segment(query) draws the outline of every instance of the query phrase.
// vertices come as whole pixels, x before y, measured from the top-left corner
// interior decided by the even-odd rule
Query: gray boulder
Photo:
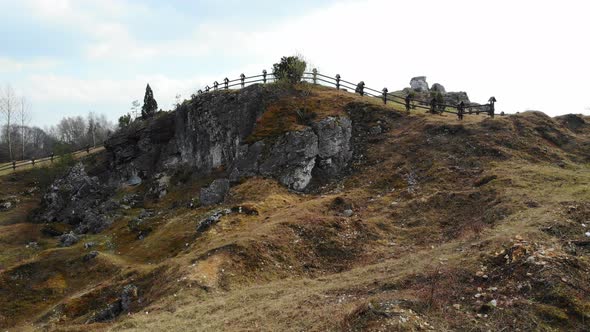
[[[200,194],[200,200],[201,204],[205,206],[212,205],[220,203],[224,200],[226,195],[230,188],[230,183],[228,179],[216,179],[207,187],[201,189]]]
[[[449,92],[443,95],[446,104],[455,105],[459,104],[462,100],[465,104],[466,105],[470,105],[471,103],[468,96],[466,92]]]
[[[8,201],[1,201],[0,204],[0,211],[7,211],[13,208],[14,206],[12,202]]]
[[[206,217],[202,219],[198,222],[196,231],[199,233],[202,233],[209,229],[210,227],[219,222],[220,218],[233,212],[229,209],[224,209],[222,210],[216,210],[211,213]]]
[[[429,90],[429,86],[426,80],[426,76],[416,76],[418,77],[413,77],[410,82],[410,88],[414,90],[420,92],[428,92]]]
[[[446,91],[444,87],[444,86],[438,83],[435,83],[431,86],[430,90],[435,92],[439,92],[445,95]]]
[[[79,241],[79,237],[74,234],[74,232],[69,232],[71,233],[68,233],[61,235],[59,239],[61,248],[62,247],[69,247],[75,244]]]
[[[0,212],[7,211],[16,207],[16,206],[20,201],[16,196],[10,195],[12,196],[7,196],[0,199]]]

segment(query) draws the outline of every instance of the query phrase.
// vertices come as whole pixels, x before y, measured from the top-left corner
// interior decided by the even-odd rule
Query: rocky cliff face
[[[40,221],[54,221],[67,219],[70,223],[78,225],[77,232],[96,232],[109,225],[111,220],[103,214],[99,216],[88,216],[107,203],[114,190],[105,188],[115,188],[122,185],[135,185],[147,180],[154,185],[150,192],[156,199],[166,195],[170,175],[180,169],[188,169],[198,177],[210,176],[215,170],[216,176],[221,179],[201,191],[201,202],[206,205],[218,203],[223,200],[231,182],[235,182],[243,178],[257,175],[276,179],[282,184],[296,191],[308,190],[311,182],[322,184],[340,176],[347,169],[353,153],[351,144],[352,122],[345,114],[323,118],[300,129],[262,138],[255,142],[247,142],[268,102],[282,98],[287,92],[266,86],[256,85],[237,91],[221,91],[202,95],[184,103],[174,112],[159,114],[149,121],[135,122],[130,127],[115,134],[105,144],[108,157],[108,173],[101,182],[86,175],[81,164],[52,187],[45,200],[45,210],[39,216]],[[79,213],[69,214],[71,209],[75,209],[69,201],[75,197],[89,201],[78,205],[84,210]]]
[[[250,144],[245,143],[247,137],[253,132],[257,120],[264,112],[266,102],[281,96],[263,86],[252,86],[237,92],[224,92],[205,94],[181,105],[176,112],[162,115],[145,123],[140,123],[116,134],[106,144],[112,169],[118,171],[118,181],[137,182],[136,177],[146,179],[159,172],[164,172],[179,167],[188,167],[202,175],[208,175],[214,170],[225,169],[229,179],[235,181],[242,177],[258,175],[275,178],[291,189],[302,191],[306,189],[312,178],[312,172],[326,178],[333,178],[346,167],[352,155],[350,143],[352,122],[345,116],[325,118],[300,131],[287,132],[277,137],[269,137]]]

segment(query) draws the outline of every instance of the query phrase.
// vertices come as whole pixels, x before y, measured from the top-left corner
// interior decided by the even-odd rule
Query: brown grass
[[[373,113],[355,117],[356,124],[369,128],[379,123],[386,131],[362,142],[365,159],[355,164],[351,175],[318,194],[295,194],[269,179],[251,178],[233,187],[222,207],[246,206],[258,215],[229,214],[201,235],[195,232],[197,222],[209,214],[213,208],[187,209],[186,204],[210,179],[194,180],[173,189],[165,199],[147,202],[145,206],[160,213],[148,221],[153,231],[141,241],[126,225],[139,214],[139,209],[128,210],[104,233],[87,237],[73,248],[55,249],[55,239],[40,236],[38,226],[23,223],[26,212],[23,207],[1,216],[0,250],[5,251],[1,305],[0,327],[31,324],[51,330],[174,331],[215,330],[240,331],[268,331],[497,330],[583,330],[587,321],[590,296],[588,250],[572,243],[585,237],[581,221],[590,218],[589,200],[590,169],[584,159],[585,150],[561,142],[564,136],[583,145],[589,139],[585,134],[573,133],[549,119],[530,113],[490,120],[482,116],[466,116],[462,123],[452,116],[407,115],[391,105],[380,107],[381,101],[324,88],[313,89],[307,98],[287,98],[272,102],[258,123],[252,141],[300,128],[293,111],[306,106],[322,117],[343,114],[351,102],[369,105]],[[128,315],[109,323],[84,325],[90,314],[117,299],[124,284],[138,284],[142,301]],[[81,263],[83,241],[95,241],[100,254],[91,266]],[[29,271],[26,288],[17,288],[9,282],[17,271]],[[38,252],[28,255],[21,247],[31,237],[43,244]],[[353,217],[346,217],[333,205],[340,199],[353,209]],[[10,190],[17,192],[24,181],[21,177]],[[550,123],[557,131],[535,130]],[[490,300],[497,300],[497,308],[485,307]],[[143,186],[126,191],[145,191]]]

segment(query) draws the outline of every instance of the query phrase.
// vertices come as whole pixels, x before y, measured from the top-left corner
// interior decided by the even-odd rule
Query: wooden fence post
[[[31,160],[33,168],[35,165],[35,159],[33,158]]]
[[[224,80],[224,89],[226,89],[227,91],[229,83],[229,79],[226,77]]]
[[[216,81],[215,81],[213,85],[214,86],[214,90],[217,91],[219,83]]]
[[[50,157],[51,164],[52,162],[53,164],[54,154],[54,153],[52,153]]]
[[[16,168],[16,161],[12,161],[12,165],[13,171],[14,172]]]
[[[241,83],[241,88],[244,88],[245,86],[245,76],[243,73],[240,75]]]
[[[383,101],[385,105],[387,102],[387,96],[388,90],[385,86],[382,91],[383,91]]]
[[[267,71],[265,70],[262,71],[263,75],[263,84],[266,84],[267,82]]]
[[[317,70],[315,67],[312,71],[313,79],[313,84],[316,85],[317,83]]]
[[[341,77],[338,73],[335,78],[336,78],[336,87],[338,91],[340,88],[340,81]]]
[[[489,114],[493,119],[495,115],[495,105],[496,99],[493,95],[489,100]]]
[[[360,81],[357,85],[355,92],[356,92],[360,94],[360,96],[364,96],[364,85],[365,85],[364,81]]]

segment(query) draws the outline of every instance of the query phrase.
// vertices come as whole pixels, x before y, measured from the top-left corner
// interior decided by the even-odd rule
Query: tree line
[[[67,153],[87,147],[94,147],[102,145],[114,129],[113,124],[102,114],[88,113],[86,117],[79,116],[67,117],[62,118],[58,124],[42,129],[36,126],[30,126],[31,117],[31,104],[25,96],[17,96],[10,85],[4,85],[0,90],[0,162],[8,162],[14,160],[23,160]]]

